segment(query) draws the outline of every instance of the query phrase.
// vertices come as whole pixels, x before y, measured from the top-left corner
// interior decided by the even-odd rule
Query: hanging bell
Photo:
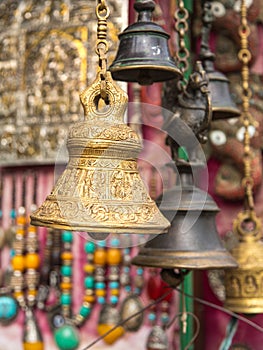
[[[234,312],[248,314],[257,314],[263,312],[263,254],[262,229],[260,220],[255,216],[251,219],[249,213],[243,212],[238,215],[233,225],[233,230],[240,242],[231,250],[231,253],[236,260],[239,266],[238,269],[225,271],[225,301],[224,306]],[[249,223],[251,227],[249,228]]]
[[[152,21],[152,13],[155,7],[154,1],[150,0],[137,0],[133,6],[138,13],[138,21],[125,29],[119,36],[120,42],[116,58],[109,69],[112,73],[113,79],[128,82],[137,82],[142,85],[148,85],[157,82],[164,81],[181,77],[182,74],[170,54],[168,44],[169,34],[164,31],[162,27]]]
[[[203,1],[202,29],[201,48],[199,57],[206,72],[209,80],[209,85],[208,87],[211,94],[212,111],[213,113],[212,119],[215,120],[239,117],[241,113],[232,99],[230,94],[229,85],[229,81],[226,76],[222,73],[215,70],[214,63],[215,55],[211,51],[209,43],[210,33],[212,24],[214,17],[212,10],[212,5],[210,1]]]
[[[218,211],[218,207],[209,195],[192,184],[192,174],[183,172],[180,176],[182,186],[177,185],[163,193],[162,197],[158,198],[159,207],[167,219],[171,222],[171,226],[167,234],[157,236],[153,239],[148,241],[143,248],[139,250],[139,254],[132,260],[132,264],[143,266],[156,267],[164,269],[197,269],[230,268],[238,266],[229,253],[223,246],[218,235],[215,224],[215,216]]]
[[[85,120],[77,123],[71,127],[67,142],[69,157],[68,165],[60,177],[51,193],[37,210],[31,214],[31,223],[35,225],[77,231],[86,231],[92,233],[123,233],[158,234],[167,230],[169,223],[159,211],[155,203],[148,194],[142,180],[139,175],[137,167],[137,157],[142,147],[141,141],[135,132],[123,122],[127,101],[127,95],[112,80],[110,72],[106,72],[106,79],[102,81],[99,73],[94,83],[81,94],[81,101],[84,108]],[[105,85],[104,100],[101,95],[102,84]]]

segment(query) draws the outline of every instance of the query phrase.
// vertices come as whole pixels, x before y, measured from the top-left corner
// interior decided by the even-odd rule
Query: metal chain
[[[248,40],[250,33],[250,29],[248,25],[247,16],[247,9],[246,5],[245,0],[242,0],[241,11],[241,23],[239,27],[239,32],[241,48],[238,53],[238,57],[242,64],[241,74],[242,78],[242,107],[243,105],[242,114],[242,123],[244,127],[244,154],[243,158],[244,166],[244,177],[242,181],[242,184],[245,190],[245,196],[247,209],[251,212],[252,218],[254,210],[253,188],[254,182],[252,177],[251,156],[250,139],[249,128],[251,125],[255,127],[258,125],[249,111],[250,104],[250,100],[252,96],[252,92],[249,86],[249,64],[251,60],[251,53],[249,49]]]
[[[99,0],[96,9],[96,14],[98,21],[97,28],[97,32],[96,53],[99,57],[99,62],[101,82],[101,96],[104,100],[107,98],[106,87],[106,81],[107,59],[106,55],[108,51],[107,32],[107,19],[110,13],[109,7],[107,5],[106,0]]]
[[[189,55],[190,57],[189,51],[186,46],[185,39],[185,34],[188,30],[189,26],[188,25],[188,21],[189,15],[187,10],[184,6],[184,2],[183,0],[179,0],[178,3],[178,7],[176,11],[174,16],[175,20],[175,29],[178,34],[178,37],[179,47],[175,55],[178,61],[179,67],[181,69],[182,73],[184,73],[188,70],[189,66]]]

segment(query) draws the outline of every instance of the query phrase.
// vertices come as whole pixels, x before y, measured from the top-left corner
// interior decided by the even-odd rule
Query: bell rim
[[[249,305],[247,305],[248,301],[248,299],[244,297],[243,304],[242,306],[242,300],[241,298],[228,298],[230,297],[226,296],[227,299],[224,303],[224,307],[232,311],[237,313],[248,314],[254,314],[263,313],[262,298],[258,297],[258,298],[250,298],[249,301]],[[253,299],[257,302],[253,305],[250,304],[253,302]],[[238,299],[238,303],[237,300],[237,299]]]
[[[51,228],[55,229],[75,231],[84,232],[98,233],[121,234],[142,234],[157,235],[166,233],[168,230],[167,226],[162,226],[156,227],[156,225],[151,225],[143,223],[140,225],[134,226],[136,225],[131,225],[126,227],[123,225],[116,226],[112,226],[108,224],[105,224],[105,229],[104,227],[100,227],[89,225],[90,226],[80,225],[69,225],[62,223],[58,223],[50,222],[47,220],[42,219],[42,220],[35,218],[32,215],[30,223],[34,226],[37,226]]]
[[[212,107],[212,120],[214,121],[219,120],[223,120],[240,117],[241,113],[239,109],[232,107],[234,108],[224,108],[226,109],[219,107]]]
[[[199,252],[197,251],[167,251],[155,249],[142,249],[138,252],[140,253],[132,259],[132,264],[140,266],[156,267],[168,269],[180,268],[193,269],[220,269],[237,268],[238,265],[232,256],[227,251],[223,249],[219,251],[212,250]],[[214,263],[211,266],[211,260]],[[147,262],[147,265],[144,263]]]

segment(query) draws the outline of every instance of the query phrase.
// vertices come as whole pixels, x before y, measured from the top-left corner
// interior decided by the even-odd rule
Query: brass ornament
[[[239,30],[239,34],[241,39],[241,48],[239,52],[239,58],[242,63],[242,97],[243,107],[242,120],[244,128],[244,137],[243,141],[244,147],[244,154],[243,158],[244,168],[244,175],[242,183],[245,191],[245,195],[244,208],[238,215],[233,224],[233,231],[237,234],[239,242],[237,246],[232,249],[231,253],[236,259],[239,265],[238,269],[234,271],[226,271],[225,276],[225,285],[226,293],[225,306],[233,311],[248,314],[263,313],[263,285],[262,281],[263,275],[263,262],[262,255],[263,251],[262,234],[262,223],[255,211],[253,192],[254,181],[252,175],[252,157],[250,143],[249,127],[252,125],[256,128],[257,124],[249,111],[250,101],[252,94],[249,84],[249,70],[248,65],[251,59],[251,54],[248,47],[248,39],[250,32],[247,20],[247,10],[245,0],[242,0],[241,11],[241,22]]]
[[[239,240],[239,244],[231,250],[231,253],[238,263],[238,269],[225,272],[225,289],[226,297],[224,305],[227,308],[235,312],[248,314],[261,313],[263,312],[263,244],[261,240],[262,232],[262,228],[260,220],[254,215],[252,223],[250,213],[239,213],[239,214],[233,224],[233,229],[235,234],[238,235]],[[249,225],[253,226],[253,229],[247,229],[243,226]]]
[[[164,232],[169,225],[168,221],[162,216],[153,200],[149,196],[138,172],[136,158],[141,150],[141,141],[135,132],[124,123],[123,116],[127,102],[127,96],[112,80],[110,72],[106,73],[106,92],[109,103],[101,110],[96,108],[96,101],[100,99],[101,89],[101,81],[99,72],[94,83],[81,94],[81,101],[83,105],[85,114],[85,120],[77,123],[71,127],[67,142],[69,161],[65,170],[58,180],[54,188],[43,204],[31,216],[31,223],[35,225],[63,229],[92,232],[132,233],[158,234]]]

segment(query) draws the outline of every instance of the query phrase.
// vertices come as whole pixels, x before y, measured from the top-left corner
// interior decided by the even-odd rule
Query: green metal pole
[[[193,325],[193,318],[188,315],[186,319],[186,329],[183,329],[183,322],[181,322],[180,327],[180,344],[181,350],[184,350],[189,343],[193,337],[194,332]],[[185,310],[188,312],[194,313],[194,306],[193,299],[190,298],[181,294],[180,297],[180,312],[183,312],[185,306]],[[188,294],[193,295],[193,272],[189,272],[185,277],[181,287],[181,290]],[[193,0],[184,0],[184,6],[188,11],[190,16],[193,11]],[[185,43],[187,48],[191,53],[191,36],[188,32],[185,36]],[[185,72],[185,78],[188,79],[191,72],[191,68],[189,65],[189,69]],[[188,350],[193,350],[194,346],[192,345]],[[189,24],[189,28],[191,28],[190,23]]]

